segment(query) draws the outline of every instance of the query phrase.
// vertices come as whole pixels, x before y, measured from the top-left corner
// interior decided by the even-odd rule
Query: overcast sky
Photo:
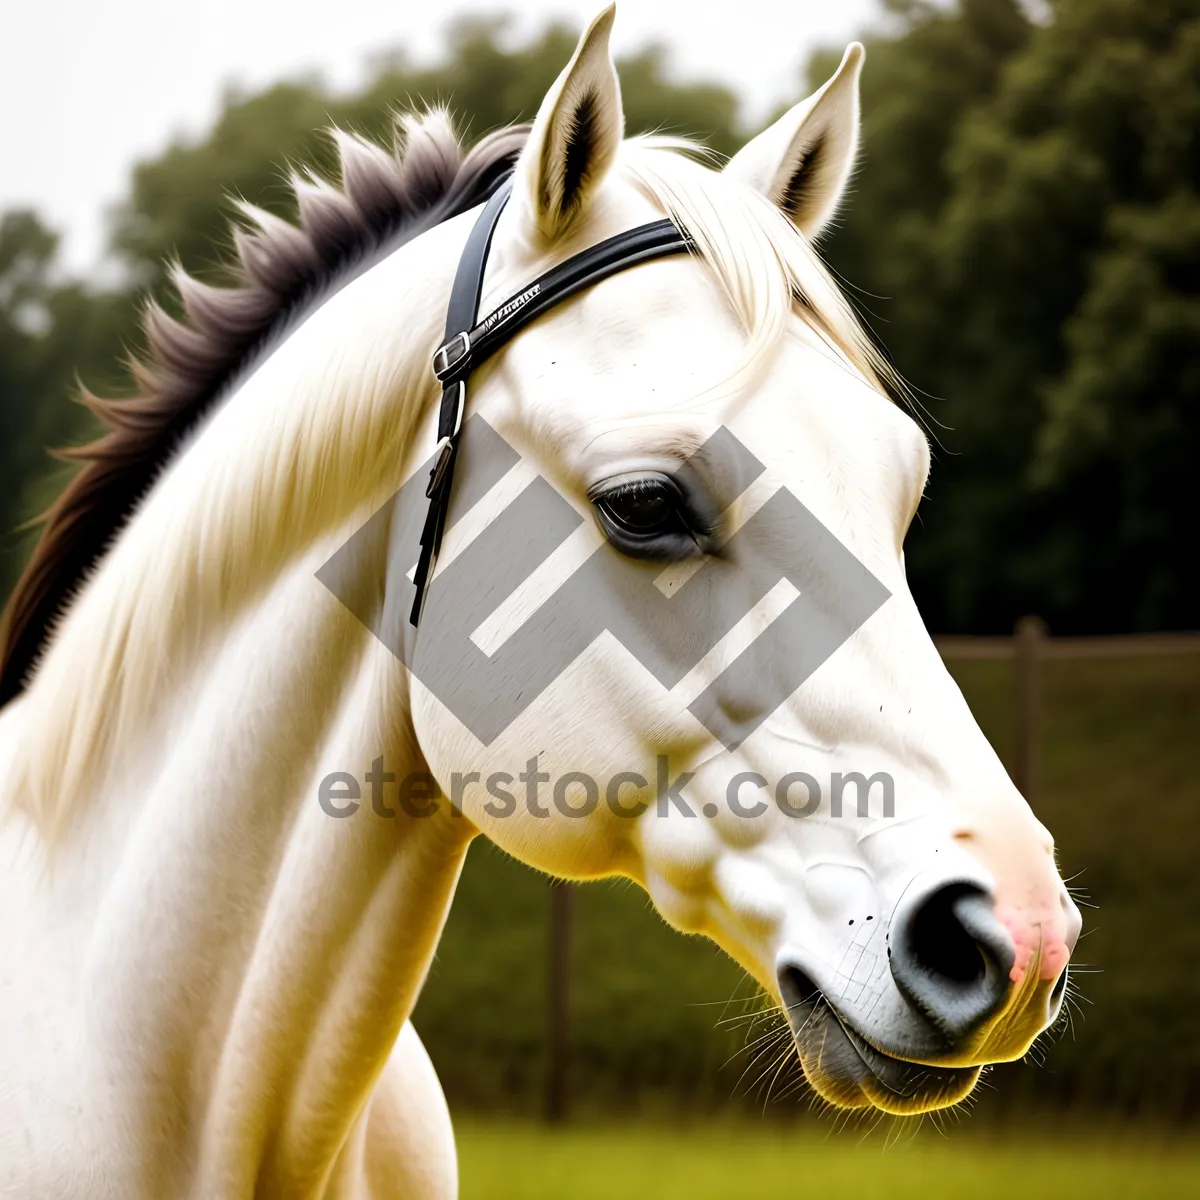
[[[225,87],[254,88],[285,78],[317,73],[339,89],[351,88],[362,79],[372,57],[398,46],[420,61],[437,58],[445,22],[464,12],[519,12],[514,35],[527,34],[556,16],[580,25],[602,7],[602,0],[537,0],[422,3],[400,0],[4,0],[0,57],[0,209],[29,204],[65,236],[64,259],[71,270],[90,271],[103,254],[105,208],[122,197],[132,163],[158,153],[174,138],[201,135],[214,119]],[[780,99],[798,98],[800,67],[816,45],[845,42],[878,16],[875,0],[620,0],[614,40],[618,55],[655,39],[671,47],[676,75],[714,77],[728,81],[745,96],[749,116],[759,116]]]

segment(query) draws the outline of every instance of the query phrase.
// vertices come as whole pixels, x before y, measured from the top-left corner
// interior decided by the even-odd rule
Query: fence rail
[[[1039,648],[1039,657],[1047,660],[1155,656],[1200,653],[1200,633],[1137,634],[1096,637],[1052,637],[1042,633]],[[1000,636],[988,637],[947,635],[933,638],[944,660],[1003,660],[1015,658],[1017,636]]]

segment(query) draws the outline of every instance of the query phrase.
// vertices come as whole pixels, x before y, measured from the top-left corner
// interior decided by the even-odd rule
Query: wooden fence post
[[[573,888],[568,882],[551,880],[551,896],[547,1008],[547,1051],[545,1109],[547,1121],[557,1123],[565,1119],[568,1105],[567,1090],[569,1043],[568,1011],[572,899]]]
[[[1035,616],[1024,616],[1017,622],[1015,633],[1017,732],[1015,783],[1030,805],[1035,804],[1037,787],[1038,748],[1041,718],[1040,675],[1040,662],[1046,631],[1045,621]]]

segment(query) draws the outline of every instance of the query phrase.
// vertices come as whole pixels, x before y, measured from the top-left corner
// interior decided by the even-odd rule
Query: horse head
[[[920,427],[885,393],[882,368],[811,248],[841,203],[857,150],[860,46],[852,44],[833,78],[742,149],[720,172],[650,138],[624,140],[620,87],[608,49],[611,9],[595,19],[537,113],[491,248],[482,309],[515,303],[538,275],[588,246],[666,214],[691,237],[694,252],[627,268],[546,312],[470,376],[463,472],[478,494],[452,522],[421,624],[410,640],[414,725],[422,751],[459,812],[516,858],[563,878],[624,875],[642,884],[670,925],[712,937],[786,1011],[806,1075],[821,1095],[838,1105],[916,1112],[962,1100],[986,1063],[1019,1058],[1057,1016],[1080,919],[1055,866],[1053,841],[1009,779],[940,659],[905,582],[903,543],[924,488],[931,455]]]

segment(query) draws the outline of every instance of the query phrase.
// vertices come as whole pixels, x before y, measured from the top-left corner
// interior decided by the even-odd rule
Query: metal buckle
[[[439,440],[434,450],[438,457],[431,471],[430,481],[426,491],[427,498],[432,498],[440,489],[445,479],[453,453],[453,447],[459,435],[464,417],[466,397],[466,387],[464,381],[460,380],[448,386],[455,389],[455,412],[451,431]]]
[[[443,382],[468,357],[471,347],[469,334],[464,331],[457,334],[438,349],[433,356],[433,367],[436,377]]]
[[[447,470],[453,454],[453,440],[451,436],[442,438],[435,449],[438,456],[430,474],[430,480],[426,490],[426,497],[432,500],[440,489],[446,477]]]

